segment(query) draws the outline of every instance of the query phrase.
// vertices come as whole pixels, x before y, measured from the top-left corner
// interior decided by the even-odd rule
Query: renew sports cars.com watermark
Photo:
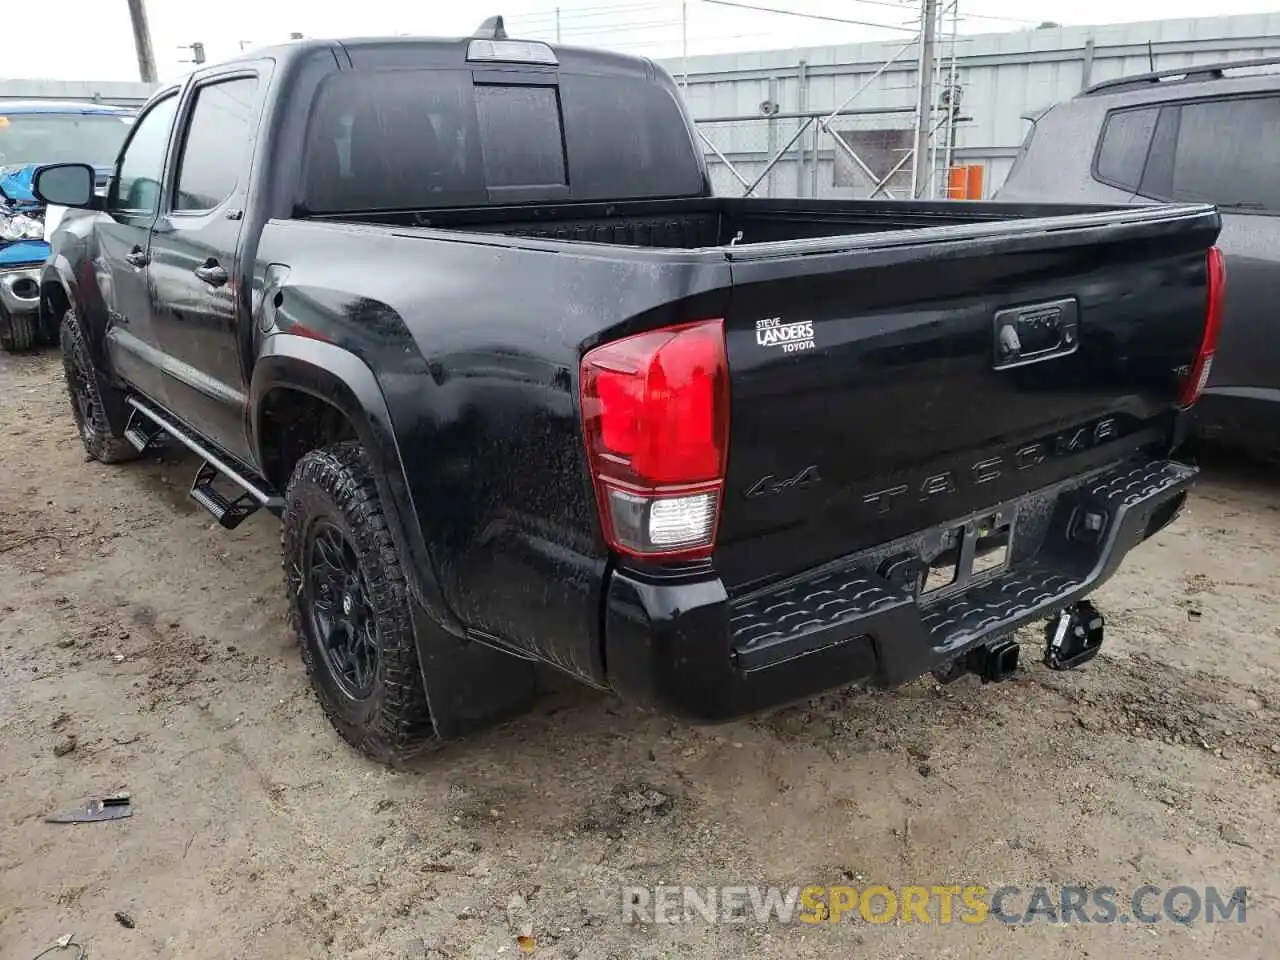
[[[653,887],[623,887],[622,910],[624,922],[671,924],[702,922],[727,923],[835,924],[855,920],[873,924],[979,924],[997,922],[1012,925],[1045,924],[1128,924],[1246,922],[1247,888],[1142,885],[1127,894],[1108,886],[1037,886],[1033,887],[965,885],[853,886],[799,886],[787,888],[756,886],[699,887],[664,885]]]

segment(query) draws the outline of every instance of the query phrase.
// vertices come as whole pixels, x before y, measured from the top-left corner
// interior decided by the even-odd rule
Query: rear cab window
[[[517,85],[497,82],[474,85],[473,92],[478,121],[479,142],[486,187],[490,189],[529,187],[567,187],[567,178],[562,119],[557,88],[549,85]]]
[[[330,214],[475,206],[534,201],[585,201],[674,198],[701,195],[704,189],[702,169],[680,107],[666,87],[652,81],[550,70],[498,69],[488,64],[464,68],[439,67],[357,68],[325,79],[311,109],[300,213]]]

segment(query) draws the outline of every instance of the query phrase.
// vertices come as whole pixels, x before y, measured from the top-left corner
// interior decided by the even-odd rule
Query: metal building
[[[775,196],[866,197],[882,184],[881,196],[910,196],[912,137],[919,80],[918,45],[912,40],[696,57],[662,64],[686,86],[686,99],[699,127],[718,193],[737,195],[759,180],[756,193]],[[929,158],[931,195],[946,196],[948,167],[972,164],[982,168],[982,195],[988,196],[1003,182],[1027,127],[1022,115],[1073,95],[1090,83],[1154,69],[1252,57],[1280,56],[1280,13],[1078,27],[1045,27],[1014,32],[956,36],[944,15],[934,76],[935,106],[930,125],[937,127]],[[120,105],[140,105],[154,87],[138,82],[32,80],[0,80],[0,98],[89,100]]]
[[[681,82],[687,81],[686,99],[702,135],[718,193],[739,194],[764,173],[756,192],[776,196],[866,197],[884,180],[891,196],[909,196],[910,164],[898,166],[911,148],[918,77],[918,46],[895,41],[666,60],[663,65]],[[948,153],[952,165],[972,164],[984,167],[982,195],[987,196],[1003,182],[1027,128],[1021,115],[1070,97],[1090,83],[1145,71],[1216,61],[1280,55],[1280,13],[1080,27],[1045,27],[1015,32],[954,36],[944,22],[939,48],[934,124],[938,127],[930,157],[932,195],[945,196]],[[954,107],[958,119],[950,136],[948,112]],[[829,114],[856,93],[839,116]],[[768,161],[782,154],[766,175]]]

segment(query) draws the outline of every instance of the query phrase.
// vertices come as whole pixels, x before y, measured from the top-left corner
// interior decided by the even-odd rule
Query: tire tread
[[[369,459],[357,442],[347,441],[307,453],[298,463],[287,488],[281,538],[286,587],[289,593],[291,625],[298,639],[304,664],[325,714],[338,733],[355,748],[376,759],[398,765],[437,743],[422,679],[413,630],[406,579],[381,504]],[[317,673],[327,668],[317,660],[307,641],[300,598],[301,576],[298,563],[309,514],[308,503],[316,496],[330,501],[349,527],[373,602],[381,664],[381,683],[373,696],[378,699],[367,723],[355,722],[318,680]]]
[[[114,434],[106,420],[92,424],[88,437],[82,429],[72,385],[71,366],[74,358],[89,375],[89,387],[91,399],[100,412],[104,410],[102,391],[115,388],[104,384],[94,364],[75,310],[70,308],[62,317],[59,334],[66,384],[74,418],[86,451],[96,460],[108,464],[128,462],[139,457],[139,452],[125,437]]]

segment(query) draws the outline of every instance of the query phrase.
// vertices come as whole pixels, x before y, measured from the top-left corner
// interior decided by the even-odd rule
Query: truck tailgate
[[[1208,305],[1206,254],[1221,226],[1216,211],[1207,205],[1110,210],[1078,215],[733,247],[728,251],[734,284],[726,327],[732,394],[728,473],[714,564],[730,592],[736,594],[872,546],[942,524],[1121,460],[1144,446],[1167,451],[1181,385],[1199,349]]]

